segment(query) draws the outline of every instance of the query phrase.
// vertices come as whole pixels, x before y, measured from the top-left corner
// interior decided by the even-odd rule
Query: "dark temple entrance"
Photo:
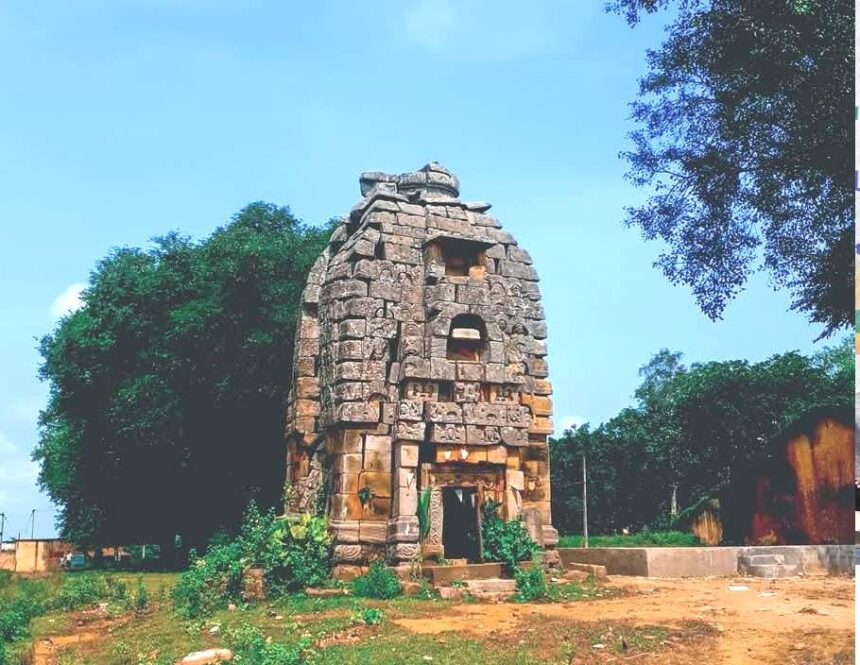
[[[479,528],[478,521],[478,501],[476,488],[454,487],[447,487],[442,489],[443,503],[443,535],[444,554],[446,559],[466,559],[470,562],[480,562]]]

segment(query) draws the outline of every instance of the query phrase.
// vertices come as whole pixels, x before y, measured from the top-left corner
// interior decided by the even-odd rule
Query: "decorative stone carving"
[[[403,441],[423,441],[425,436],[426,424],[423,422],[414,422],[398,421],[395,425],[395,439]]]
[[[454,401],[458,403],[467,403],[477,402],[481,396],[481,384],[478,382],[456,382],[454,385]]]
[[[361,545],[355,544],[340,544],[334,546],[333,555],[336,562],[346,562],[361,561],[362,557],[362,549]]]
[[[434,400],[438,399],[438,383],[427,381],[409,381],[406,385],[405,396],[410,399],[415,400]]]
[[[405,421],[419,421],[422,419],[424,408],[424,403],[419,401],[411,400],[399,400],[396,416],[398,420]]]

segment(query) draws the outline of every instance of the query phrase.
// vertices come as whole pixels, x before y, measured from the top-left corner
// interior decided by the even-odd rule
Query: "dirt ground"
[[[392,635],[391,624],[370,628],[353,626],[327,634],[316,646],[325,649],[339,645],[351,650],[369,640],[408,639],[409,632],[438,643],[437,661],[445,662],[446,649],[457,649],[457,638],[473,638],[492,654],[508,654],[522,648],[531,655],[524,660],[510,658],[504,662],[562,662],[573,665],[633,662],[651,665],[701,665],[706,663],[844,665],[854,662],[854,580],[850,578],[801,578],[769,581],[750,578],[667,580],[618,576],[604,584],[608,597],[557,603],[470,603],[418,605],[411,615],[397,617],[397,609],[385,609],[403,637]],[[98,609],[76,612],[71,630],[38,639],[27,661],[31,665],[55,665],[61,661],[60,655],[70,649],[84,657],[73,662],[92,662],[85,654],[101,653],[113,640],[112,633],[127,623],[148,634],[165,609],[140,617],[108,617]],[[308,626],[351,612],[341,607],[307,616]],[[628,652],[618,648],[624,634],[630,643]],[[559,648],[568,645],[570,655],[558,660]],[[100,656],[98,663],[115,662]],[[290,615],[290,622],[305,615]]]
[[[636,657],[640,663],[802,663],[854,663],[854,580],[850,578],[804,578],[773,580],[714,578],[710,579],[662,580],[647,578],[615,577],[606,586],[622,590],[623,596],[611,599],[557,604],[463,604],[452,607],[445,615],[397,620],[398,625],[420,634],[444,633],[448,631],[465,632],[484,638],[525,629],[532,618],[556,617],[565,621],[590,623],[614,620],[628,620],[636,624],[677,628],[688,622],[697,621],[712,628],[716,638],[708,640],[707,649],[697,648],[696,644],[682,645],[672,652]]]

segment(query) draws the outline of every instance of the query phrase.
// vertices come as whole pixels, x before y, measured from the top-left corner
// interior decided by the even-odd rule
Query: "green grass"
[[[131,575],[114,576],[133,590],[142,578],[151,598],[145,611],[135,613],[133,605],[117,603],[109,623],[100,627],[105,639],[68,647],[57,656],[59,665],[170,665],[192,651],[219,646],[232,646],[230,637],[251,630],[274,645],[271,649],[302,650],[302,665],[356,664],[395,665],[414,663],[420,665],[469,665],[480,662],[491,662],[495,665],[536,665],[540,663],[567,663],[574,654],[592,654],[595,641],[607,641],[607,652],[620,650],[622,636],[628,645],[626,656],[660,650],[668,629],[650,626],[638,627],[627,621],[583,623],[549,615],[536,615],[505,631],[478,636],[460,632],[455,621],[446,632],[420,635],[395,623],[400,619],[449,621],[456,602],[402,597],[388,601],[344,596],[325,598],[290,595],[255,604],[217,611],[204,619],[184,620],[175,615],[169,592],[178,575],[151,574]],[[53,611],[32,621],[29,641],[52,635],[61,635],[90,628],[78,625],[79,611]],[[583,584],[552,584],[552,597],[543,602],[593,601],[615,595],[591,578]],[[12,663],[18,663],[17,654],[25,652],[27,644],[19,640]],[[265,659],[265,663],[292,663],[297,661]],[[61,589],[62,578],[48,582]],[[683,636],[684,628],[670,632]],[[603,636],[606,630],[614,637],[610,640]]]
[[[664,532],[646,532],[628,535],[589,536],[589,547],[692,547],[702,545],[693,534],[676,531],[666,531]],[[583,547],[583,540],[581,535],[569,535],[560,537],[558,547],[563,548],[574,548]]]

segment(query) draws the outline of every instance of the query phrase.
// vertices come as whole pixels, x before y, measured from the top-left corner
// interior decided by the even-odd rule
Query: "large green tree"
[[[85,307],[61,320],[54,332],[41,341],[41,375],[50,385],[49,404],[41,415],[41,436],[34,455],[41,464],[40,484],[61,507],[59,527],[64,536],[83,543],[171,542],[179,533],[187,544],[201,544],[215,528],[235,526],[250,498],[270,507],[278,502],[284,481],[283,408],[290,383],[294,336],[301,292],[309,268],[324,246],[327,231],[303,225],[285,208],[254,202],[201,243],[173,234],[155,240],[153,249],[117,249],[98,264],[83,295]]]
[[[794,309],[805,312],[826,337],[852,321],[853,263],[854,3],[846,0],[615,0],[608,5],[634,25],[643,14],[665,9],[674,13],[661,48],[647,52],[648,73],[641,79],[638,98],[631,106],[637,128],[631,135],[634,149],[624,153],[632,182],[651,191],[646,204],[628,210],[627,224],[638,227],[646,239],[664,241],[666,247],[656,264],[672,282],[689,285],[703,311],[712,318],[720,317],[727,303],[742,290],[749,274],[764,267],[776,285],[790,289]]]
[[[587,425],[565,433],[563,437],[551,440],[554,521],[563,532],[581,532],[581,456],[588,457],[590,523],[595,532],[610,532],[626,527],[667,527],[673,486],[681,509],[713,493],[765,454],[774,438],[810,410],[825,407],[850,407],[853,403],[854,357],[851,339],[812,356],[790,352],[756,363],[729,361],[703,363],[684,368],[680,354],[662,350],[640,371],[642,383],[636,392],[637,404],[593,429]]]

